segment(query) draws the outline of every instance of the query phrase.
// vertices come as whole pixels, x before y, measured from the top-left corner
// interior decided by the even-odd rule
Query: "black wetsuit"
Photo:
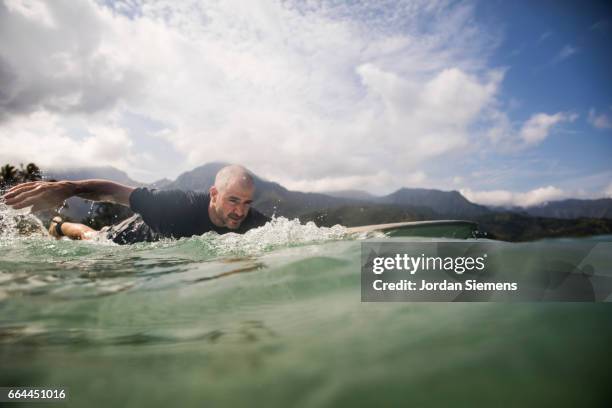
[[[211,231],[215,231],[220,234],[232,232],[242,234],[249,230],[263,225],[271,219],[251,208],[238,229],[231,229],[214,225],[210,219],[208,212],[210,198],[209,194],[176,190],[161,191],[144,188],[136,188],[129,197],[130,207],[137,214],[116,225],[103,228],[106,237],[119,244],[128,244],[145,241],[149,242],[158,240],[162,238],[174,238],[189,237]]]

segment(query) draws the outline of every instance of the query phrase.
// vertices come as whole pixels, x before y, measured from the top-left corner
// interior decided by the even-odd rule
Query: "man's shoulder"
[[[210,197],[208,192],[204,192],[189,190],[174,189],[162,190],[154,188],[144,187],[139,187],[134,190],[131,195],[135,198],[187,198],[188,200],[209,201]]]
[[[145,222],[151,225],[160,225],[165,223],[176,224],[178,219],[191,218],[203,211],[208,207],[209,201],[209,197],[207,193],[178,190],[162,190],[145,188],[134,189],[129,199],[130,207],[133,211],[142,215]]]

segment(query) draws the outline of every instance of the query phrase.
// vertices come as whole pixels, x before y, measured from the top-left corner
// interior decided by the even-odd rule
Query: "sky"
[[[552,1],[279,1],[53,0],[0,0],[0,164],[34,162],[44,168],[110,165],[127,172],[134,180],[146,182],[175,177],[204,163],[219,161],[243,164],[258,175],[298,191],[324,191],[356,189],[386,195],[404,186],[459,191],[472,201],[486,205],[527,206],[570,197],[585,198],[612,197],[612,8],[604,2]]]

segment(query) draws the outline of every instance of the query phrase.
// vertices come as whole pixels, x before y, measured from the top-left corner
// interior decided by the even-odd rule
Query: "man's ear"
[[[218,191],[216,187],[215,186],[211,186],[213,187],[210,187],[209,192],[211,199],[211,200],[215,201],[218,194]]]

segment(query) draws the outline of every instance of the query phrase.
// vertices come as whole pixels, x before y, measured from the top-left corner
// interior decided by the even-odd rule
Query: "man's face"
[[[253,200],[254,191],[254,187],[246,188],[238,183],[228,185],[225,190],[221,191],[217,190],[214,186],[210,189],[211,203],[211,208],[214,213],[211,219],[214,224],[232,229],[237,229],[241,224],[247,215]]]

